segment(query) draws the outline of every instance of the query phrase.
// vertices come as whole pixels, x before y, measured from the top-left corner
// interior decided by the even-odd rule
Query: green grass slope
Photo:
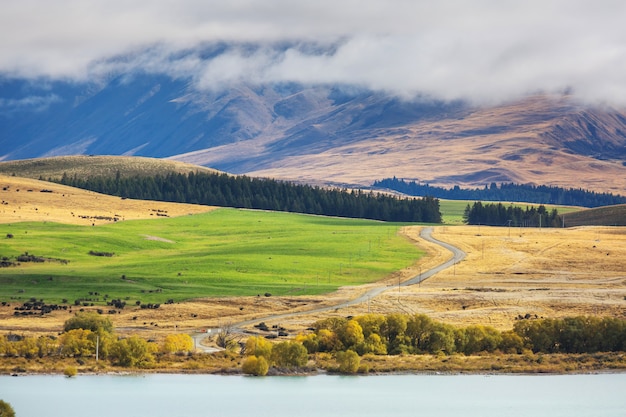
[[[55,302],[89,299],[97,304],[104,302],[104,297],[135,301],[162,303],[169,299],[180,300],[211,296],[236,296],[264,294],[283,295],[315,294],[329,292],[346,285],[356,285],[379,280],[394,271],[410,265],[422,255],[407,239],[397,234],[400,225],[387,223],[246,210],[220,209],[209,213],[176,218],[129,221],[95,227],[40,223],[0,224],[0,257],[16,263],[16,256],[26,253],[44,258],[45,262],[22,262],[18,265],[0,268],[0,301],[38,299]],[[110,256],[92,256],[91,251],[114,254]]]
[[[0,162],[0,174],[37,179],[60,179],[65,172],[70,176],[77,175],[81,177],[97,176],[108,177],[115,177],[118,171],[123,176],[153,176],[158,174],[199,172],[218,172],[214,169],[171,160],[139,157],[111,156],[64,156],[60,157],[42,158],[14,161]]]
[[[476,201],[460,200],[440,200],[440,211],[442,214],[443,223],[449,225],[459,225],[464,224],[463,219],[463,215],[467,205],[473,205]],[[548,210],[557,209],[559,215],[567,213],[577,212],[577,211],[581,210],[580,207],[567,206],[545,205]],[[524,203],[516,203],[502,202],[506,206],[511,205],[515,207],[519,207],[525,210],[528,207],[538,207],[540,204]],[[485,204],[497,204],[497,202],[482,202]]]

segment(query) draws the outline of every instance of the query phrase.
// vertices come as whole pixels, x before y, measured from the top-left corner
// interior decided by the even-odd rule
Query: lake
[[[220,416],[238,417],[323,416],[359,417],[406,416],[496,417],[511,416],[622,417],[626,415],[626,374],[563,375],[413,375],[349,376],[260,377],[205,375],[188,375],[78,376],[72,379],[61,376],[0,376],[0,398],[13,406],[17,417],[100,417],[193,417]]]

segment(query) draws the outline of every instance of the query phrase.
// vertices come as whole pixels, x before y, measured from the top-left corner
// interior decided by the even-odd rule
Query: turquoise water
[[[513,416],[626,417],[626,374],[598,374],[594,375],[501,375],[495,376],[473,375],[394,375],[357,377],[335,376],[279,377],[259,378],[240,376],[190,375],[90,376],[80,376],[70,379],[60,376],[26,376],[20,377],[0,376],[0,398],[10,403],[19,417],[69,417],[100,416],[167,417],[243,416],[247,417],[316,416],[366,417],[371,416],[415,416],[494,417]]]

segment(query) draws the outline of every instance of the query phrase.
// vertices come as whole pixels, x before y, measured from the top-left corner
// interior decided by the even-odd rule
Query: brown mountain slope
[[[529,183],[588,189],[600,192],[626,193],[626,113],[607,109],[588,109],[565,98],[550,98],[541,96],[502,106],[462,111],[426,118],[397,127],[363,128],[348,138],[337,138],[334,146],[319,147],[311,146],[292,149],[283,155],[274,153],[274,159],[248,168],[247,174],[318,183],[369,185],[375,180],[393,176],[445,186],[480,186],[494,182]],[[258,140],[241,142],[177,157],[182,160],[202,164],[218,161],[243,159],[251,153],[258,155],[276,148],[276,141],[269,137]],[[314,125],[310,128],[323,129],[321,125]]]

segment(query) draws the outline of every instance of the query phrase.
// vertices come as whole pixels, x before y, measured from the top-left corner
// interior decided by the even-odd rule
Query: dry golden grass
[[[454,267],[438,274],[417,287],[404,289],[399,294],[388,293],[375,303],[396,305],[396,309],[410,313],[425,313],[439,320],[458,325],[481,324],[490,325],[503,330],[511,328],[518,316],[558,317],[584,315],[594,315],[626,318],[626,228],[590,227],[566,229],[513,229],[494,227],[463,226],[459,227],[437,227],[434,234],[436,238],[455,244],[467,253],[466,259]]]
[[[154,176],[159,174],[176,173],[203,172],[214,173],[218,171],[205,167],[172,160],[141,157],[115,156],[67,156],[0,162],[0,174],[30,178],[59,179],[66,173],[69,177],[77,176],[82,179],[92,176],[115,178],[118,172],[122,177],[129,176]]]
[[[126,220],[156,218],[158,212],[172,217],[205,212],[213,209],[212,207],[196,205],[124,199],[32,179],[0,175],[0,223],[7,223],[31,221],[38,222],[55,222],[69,224],[87,225],[109,223],[115,218],[119,220]],[[42,192],[43,189],[52,192]]]

